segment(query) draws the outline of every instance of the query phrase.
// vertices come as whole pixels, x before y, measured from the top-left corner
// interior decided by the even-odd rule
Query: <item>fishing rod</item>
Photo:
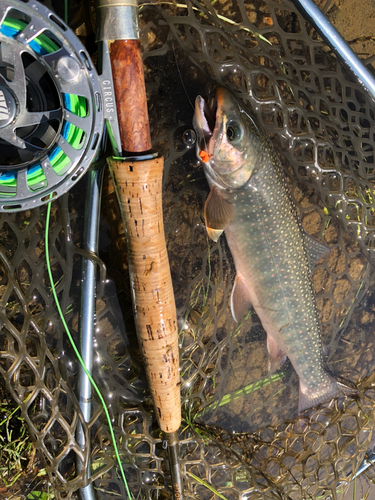
[[[104,121],[116,157],[110,163],[127,228],[136,324],[160,427],[168,439],[175,496],[181,498],[182,487],[178,457],[178,432],[181,418],[177,321],[162,219],[162,184],[163,160],[152,153],[138,26],[138,6],[135,0],[125,3],[108,0],[97,5],[101,77],[97,75],[88,53],[69,27],[42,5],[33,0],[27,3],[16,0],[8,0],[2,7],[0,32],[3,50],[0,59],[14,70],[14,79],[0,78],[0,93],[3,100],[0,133],[5,164],[0,170],[0,211],[10,212],[30,209],[51,201],[69,190],[98,158],[103,147],[101,139]],[[91,353],[95,281],[92,263],[85,262],[85,295],[82,307],[87,313],[81,316],[82,352]],[[95,187],[95,196],[87,206],[85,221],[90,226],[86,246],[94,253],[97,246],[98,212],[100,205],[100,179],[95,173],[90,173],[89,188],[91,195]],[[91,390],[89,386],[92,358],[88,356],[79,380],[81,408],[88,420],[91,410]],[[37,94],[32,112],[26,106],[30,83]],[[22,57],[25,53],[37,63],[24,66]],[[84,492],[84,498],[92,498],[94,493],[91,485]],[[84,443],[84,436],[79,433],[78,439],[87,452],[88,443]],[[15,131],[22,128],[25,132],[20,138]],[[26,15],[19,18],[13,14],[20,11]],[[114,89],[117,95],[118,122]],[[125,151],[132,156],[126,160]],[[115,89],[111,80],[114,73]]]
[[[113,117],[112,104],[116,106],[119,130],[111,134],[117,156],[107,159],[120,207],[126,234],[134,316],[139,343],[144,359],[146,372],[160,429],[165,433],[169,454],[174,495],[178,499],[182,499],[183,487],[179,464],[178,435],[181,419],[178,332],[176,310],[168,257],[165,240],[162,209],[162,195],[163,159],[152,151],[140,41],[137,0],[98,0],[96,7],[98,15],[98,40],[101,44],[102,56],[110,62],[112,78],[107,79],[108,89],[104,96],[104,104],[107,108],[107,114]]]

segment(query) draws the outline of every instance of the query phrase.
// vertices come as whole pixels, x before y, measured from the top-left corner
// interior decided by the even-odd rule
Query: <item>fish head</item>
[[[257,155],[259,140],[258,130],[254,121],[241,104],[230,91],[223,88],[218,88],[215,99],[210,106],[201,96],[197,96],[195,103],[195,111],[193,123],[197,136],[197,155],[203,162],[206,175],[210,184],[215,184],[225,188],[233,189],[240,188],[248,182],[257,164]]]

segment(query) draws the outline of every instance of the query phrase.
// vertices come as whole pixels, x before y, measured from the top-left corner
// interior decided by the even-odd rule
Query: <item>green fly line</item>
[[[104,411],[108,425],[115,454],[125,488],[129,499],[131,498],[131,496],[124,471],[116,442],[116,440],[110,416],[103,397],[98,387],[87,368],[82,358],[70,332],[60,305],[53,279],[50,263],[49,248],[49,229],[50,223],[51,201],[47,205],[46,223],[45,232],[45,248],[47,269],[53,295],[60,318],[67,336],[71,344],[77,358],[96,393],[99,399]]]
[[[103,408],[107,421],[115,455],[123,482],[129,499],[131,496],[119,453],[112,423],[105,401],[98,387],[87,368],[73,339],[61,308],[54,283],[50,264],[49,245],[49,230],[50,224],[51,202],[48,202],[47,207],[45,234],[45,243],[46,265],[52,292],[60,318],[67,336],[71,344],[77,358],[97,395]],[[71,112],[83,118],[88,115],[87,103],[84,97],[71,94],[64,94],[64,105]],[[43,53],[50,53],[60,49],[46,34],[41,34],[29,44],[32,49],[39,54]],[[67,142],[75,148],[78,149],[82,141],[83,135],[83,131],[77,127],[65,121],[62,131],[62,135]],[[61,172],[70,160],[60,148],[55,148],[49,158],[51,165],[57,173]],[[25,27],[25,23],[18,20],[10,19],[6,19],[0,28],[1,32],[9,36],[15,36]],[[45,176],[40,166],[37,166],[28,170],[28,185],[35,185],[39,184],[45,180]],[[67,1],[65,0],[65,22],[67,22]],[[0,189],[4,184],[3,175],[0,179]],[[16,185],[15,175],[11,181]],[[11,184],[8,178],[8,185]]]

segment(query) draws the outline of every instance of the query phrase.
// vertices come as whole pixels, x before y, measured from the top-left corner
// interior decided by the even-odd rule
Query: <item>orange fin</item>
[[[206,226],[209,236],[215,241],[217,241],[227,225],[234,219],[234,209],[231,203],[224,198],[217,187],[214,186],[211,190],[205,204],[204,213]]]
[[[231,295],[231,310],[233,318],[237,323],[243,320],[250,310],[252,306],[250,295],[249,286],[248,282],[244,279],[241,275],[237,274],[234,283]]]
[[[286,359],[286,355],[279,347],[277,343],[273,338],[273,337],[267,334],[267,347],[269,355],[269,373],[273,373],[279,369],[284,363]]]
[[[206,226],[207,231],[209,238],[210,238],[215,242],[217,242],[219,238],[224,231],[222,230],[220,230],[212,229]]]

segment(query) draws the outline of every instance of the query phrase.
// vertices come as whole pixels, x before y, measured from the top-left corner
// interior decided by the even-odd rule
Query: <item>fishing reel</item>
[[[43,5],[35,1],[1,0],[0,5],[0,211],[14,211],[34,208],[66,192],[81,178],[92,162],[98,149],[103,129],[103,114],[100,81],[86,49],[67,25]]]

